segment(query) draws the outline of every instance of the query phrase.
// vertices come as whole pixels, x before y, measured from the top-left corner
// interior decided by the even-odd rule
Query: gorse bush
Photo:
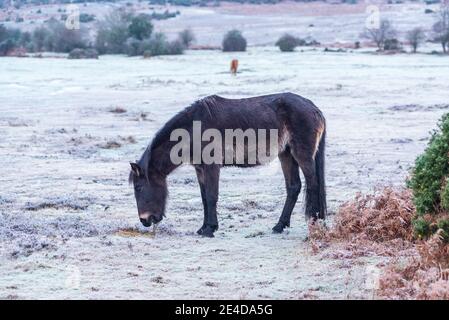
[[[184,46],[180,40],[168,41],[163,33],[157,33],[153,34],[151,38],[140,41],[133,38],[128,40],[128,49],[127,54],[130,56],[135,56],[142,55],[145,57],[149,57],[163,55],[171,55],[182,54],[184,50]]]
[[[438,129],[433,132],[428,145],[424,153],[416,159],[415,166],[412,171],[412,177],[407,181],[408,186],[413,192],[413,199],[417,212],[417,216],[413,223],[415,232],[419,238],[427,238],[436,232],[441,228],[445,233],[447,239],[449,234],[449,175],[449,114],[445,114],[440,120],[438,124]]]
[[[416,159],[415,166],[412,173],[412,177],[408,183],[409,187],[413,190],[414,200],[418,213],[422,215],[428,213],[437,212],[441,210],[442,200],[440,196],[447,183],[446,179],[449,174],[449,163],[448,159],[449,145],[449,113],[443,116],[438,125],[439,130],[433,132],[427,148],[424,153]]]
[[[289,34],[284,34],[283,36],[279,38],[275,45],[279,47],[279,49],[283,52],[292,52],[299,44],[299,39]]]
[[[384,49],[385,51],[392,50],[399,50],[401,49],[401,45],[398,39],[386,39],[384,45]]]
[[[231,30],[224,36],[222,44],[223,51],[225,52],[246,51],[247,42],[240,31],[236,30]]]

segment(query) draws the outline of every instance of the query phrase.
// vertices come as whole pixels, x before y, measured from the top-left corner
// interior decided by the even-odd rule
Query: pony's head
[[[137,204],[138,214],[141,222],[145,227],[149,227],[153,223],[158,223],[163,219],[165,212],[165,208],[167,193],[166,177],[156,172],[149,172],[148,168],[143,169],[138,163],[131,163],[130,181],[134,187],[134,192]]]

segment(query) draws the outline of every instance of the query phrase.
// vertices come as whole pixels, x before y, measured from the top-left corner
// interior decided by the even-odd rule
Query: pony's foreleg
[[[218,228],[217,210],[216,212],[218,198],[219,186],[219,179],[220,167],[217,165],[203,165],[201,168],[204,188],[205,198],[205,205],[206,211],[204,225],[201,229],[201,235],[207,237],[213,237],[213,234]]]
[[[281,164],[285,180],[287,196],[282,213],[277,224],[273,228],[273,232],[277,233],[281,233],[285,227],[290,227],[290,220],[293,209],[297,201],[298,196],[301,190],[301,182],[299,172],[299,168],[298,164],[291,154],[289,150],[286,150],[279,154],[279,157]]]
[[[198,181],[200,188],[201,195],[203,207],[204,215],[203,225],[201,227],[197,232],[201,236],[206,225],[207,219],[208,210],[207,207],[206,194],[206,190],[204,182],[204,176],[202,168],[197,166],[195,169]]]

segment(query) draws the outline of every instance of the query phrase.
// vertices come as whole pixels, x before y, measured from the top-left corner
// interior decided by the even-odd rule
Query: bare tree
[[[195,36],[192,30],[188,28],[180,32],[179,31],[178,37],[182,44],[187,48],[191,46],[191,45],[195,40]]]
[[[442,2],[440,9],[438,13],[438,18],[437,22],[433,26],[433,31],[435,35],[435,40],[441,43],[444,54],[447,52],[447,46],[449,42],[449,1],[446,0]]]
[[[374,42],[379,50],[383,50],[386,40],[394,38],[396,35],[396,31],[393,26],[391,22],[387,19],[382,19],[379,24],[378,28],[372,27],[374,28],[366,28],[362,36]]]
[[[416,53],[418,48],[422,43],[425,39],[425,34],[423,29],[419,27],[416,27],[408,32],[407,35],[407,40],[409,41],[411,48],[412,46],[413,53]]]

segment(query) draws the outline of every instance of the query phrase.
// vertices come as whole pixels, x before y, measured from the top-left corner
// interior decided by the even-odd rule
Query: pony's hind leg
[[[281,233],[285,227],[290,227],[290,220],[293,209],[297,201],[298,196],[301,190],[301,182],[299,172],[298,164],[291,154],[289,148],[279,154],[279,157],[281,164],[285,180],[287,196],[282,213],[277,224],[273,228],[273,232],[277,233]]]
[[[308,221],[311,217],[314,221],[317,219],[320,211],[319,194],[319,187],[315,167],[315,162],[313,157],[306,157],[302,156],[297,158],[297,160],[306,180],[306,187],[305,210],[305,216]]]
[[[320,212],[320,186],[317,173],[316,160],[318,153],[317,146],[319,146],[319,141],[317,135],[312,132],[304,131],[304,130],[297,133],[296,138],[289,142],[292,155],[298,164],[304,176],[306,185],[305,208],[305,216],[308,221],[311,217],[315,220],[319,218]]]

